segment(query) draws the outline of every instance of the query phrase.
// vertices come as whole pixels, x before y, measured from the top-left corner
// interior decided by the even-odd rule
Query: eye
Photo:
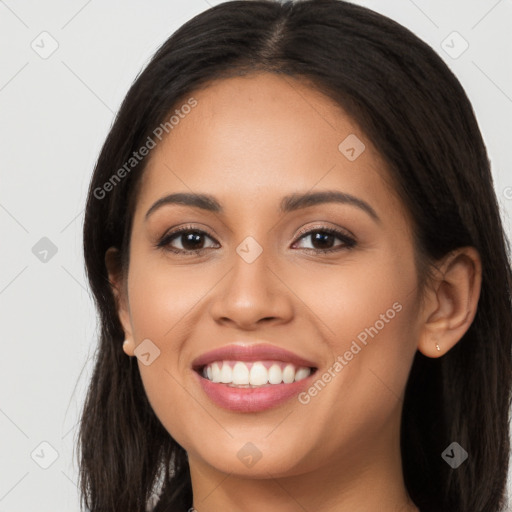
[[[215,244],[218,244],[213,237],[203,230],[198,229],[191,226],[185,226],[163,236],[156,246],[180,255],[199,254],[208,249],[215,248]],[[303,250],[324,253],[333,252],[352,248],[357,245],[356,241],[352,237],[341,231],[327,227],[318,227],[313,229],[305,230],[299,233],[299,241],[305,240],[309,237],[312,243],[321,247],[302,247]],[[205,245],[205,239],[215,242],[209,245]],[[337,238],[341,243],[337,245],[332,245]]]
[[[157,247],[165,249],[178,254],[188,254],[193,253],[197,254],[210,247],[205,246],[203,240],[205,237],[213,240],[205,231],[196,229],[190,226],[185,226],[163,236],[161,240],[157,243]],[[181,247],[173,247],[171,244],[176,240]]]
[[[326,227],[324,226],[306,230],[299,233],[299,240],[307,240],[309,237],[313,245],[321,246],[319,248],[313,247],[314,248],[304,247],[302,248],[309,251],[326,253],[338,251],[355,247],[357,244],[354,238],[341,231],[331,228]],[[342,243],[335,246],[332,245],[336,239],[340,240]]]

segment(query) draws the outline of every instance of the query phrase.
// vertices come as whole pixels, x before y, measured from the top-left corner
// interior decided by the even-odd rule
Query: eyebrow
[[[298,193],[291,194],[282,198],[280,205],[280,212],[285,213],[325,203],[338,203],[352,205],[364,211],[375,221],[380,224],[381,220],[374,209],[365,201],[352,195],[336,191],[318,191],[320,192]],[[212,196],[207,194],[185,193],[174,193],[158,199],[149,209],[146,213],[145,218],[147,220],[149,216],[159,208],[165,205],[172,204],[179,204],[198,208],[215,213],[223,213],[224,211],[220,203]]]

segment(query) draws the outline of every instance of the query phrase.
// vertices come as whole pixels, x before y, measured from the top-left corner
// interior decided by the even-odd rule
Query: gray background
[[[78,511],[77,470],[73,455],[77,419],[91,371],[91,361],[96,341],[96,316],[85,281],[81,244],[84,201],[93,166],[117,109],[134,78],[159,46],[179,25],[217,2],[204,0],[144,1],[54,0],[45,2],[10,0],[0,2],[0,140],[1,156],[0,221],[2,232],[0,278],[0,307],[2,322],[2,352],[0,360],[0,512],[53,511]],[[511,141],[512,127],[512,37],[512,2],[508,0],[461,0],[451,1],[401,0],[385,1],[356,1],[406,25],[439,53],[459,78],[471,100],[487,146],[508,236],[511,231],[510,214],[512,207]],[[470,45],[459,57],[465,41]],[[59,46],[51,56],[52,44]],[[451,35],[456,30],[464,39]]]

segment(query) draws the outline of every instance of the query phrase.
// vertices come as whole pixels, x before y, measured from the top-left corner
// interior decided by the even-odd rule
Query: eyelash
[[[306,248],[302,250],[320,253],[331,253],[354,248],[358,243],[351,237],[342,232],[335,229],[323,226],[318,227],[306,229],[298,233],[297,239],[300,240],[315,233],[326,233],[334,236],[341,240],[344,244],[328,249],[316,249]],[[184,256],[193,254],[197,255],[204,251],[211,248],[203,248],[191,250],[173,248],[169,245],[172,240],[176,238],[181,234],[186,233],[194,233],[207,236],[213,240],[215,239],[208,233],[202,230],[197,229],[192,226],[185,226],[163,236],[155,247]]]

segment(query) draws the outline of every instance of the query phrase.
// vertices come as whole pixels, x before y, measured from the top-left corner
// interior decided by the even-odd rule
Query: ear
[[[477,250],[472,247],[462,247],[448,254],[437,269],[437,275],[426,291],[424,306],[421,311],[421,328],[418,346],[418,350],[427,357],[440,357],[450,350],[463,336],[469,328],[476,314],[481,287],[482,273],[481,259]],[[436,349],[436,344],[440,347],[440,351]]]
[[[119,320],[125,332],[125,343],[123,343],[123,350],[128,356],[133,356],[135,347],[130,318],[128,298],[120,260],[120,254],[118,249],[114,247],[110,247],[105,254],[105,264],[107,269],[110,285],[115,298]]]

